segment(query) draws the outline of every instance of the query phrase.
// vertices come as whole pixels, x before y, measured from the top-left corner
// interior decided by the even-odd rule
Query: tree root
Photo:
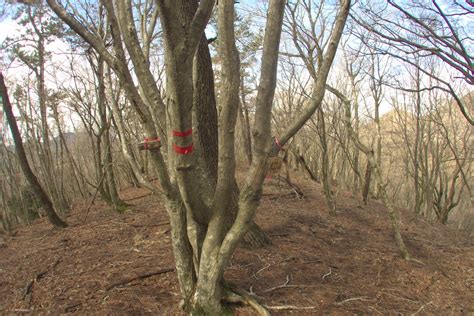
[[[244,305],[249,306],[255,310],[259,315],[264,316],[271,316],[268,310],[253,297],[248,293],[242,290],[240,290],[227,283],[223,290],[223,301],[234,304],[240,304]]]
[[[253,221],[249,230],[244,237],[242,241],[243,248],[244,247],[250,249],[255,249],[263,247],[267,245],[272,244],[271,243],[270,239],[266,236],[265,232],[254,222]]]
[[[279,310],[309,310],[317,308],[316,306],[301,306],[287,305],[269,306],[260,304],[252,295],[242,290],[233,287],[231,288],[226,287],[224,290],[223,300],[228,303],[236,304],[240,304],[244,305],[249,306],[255,310],[258,315],[265,316],[269,316],[271,315],[268,309]]]

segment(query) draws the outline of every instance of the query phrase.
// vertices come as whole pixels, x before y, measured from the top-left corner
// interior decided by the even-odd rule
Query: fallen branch
[[[111,223],[123,225],[128,225],[136,228],[141,227],[153,227],[169,225],[171,223],[167,220],[165,221],[164,221],[156,223],[142,223],[144,224],[136,223],[138,224],[133,223],[116,221],[110,221]],[[108,222],[104,223],[107,224]]]
[[[127,202],[128,202],[140,199],[148,196],[153,195],[153,192],[148,192],[148,193],[135,197],[125,200]]]
[[[66,313],[73,312],[74,312],[76,308],[82,305],[82,303],[76,303],[72,305],[66,307],[65,310]]]
[[[278,179],[281,180],[285,181],[285,182],[293,191],[297,197],[297,198],[301,199],[306,197],[305,196],[301,188],[297,185],[296,184],[291,182],[288,178],[278,175]]]
[[[25,288],[24,294],[22,299],[24,300],[27,296],[27,295],[31,294],[34,283],[38,281],[44,277],[49,271],[53,269],[58,265],[61,260],[59,257],[50,267],[49,266],[46,270],[36,273],[32,280],[29,282]]]
[[[321,182],[318,178],[309,167],[306,162],[303,156],[301,155],[297,155],[298,159],[303,165],[305,169],[309,175],[311,180],[312,180],[318,183],[322,183]]]
[[[168,221],[163,221],[165,222],[161,222],[154,224],[132,224],[132,223],[129,225],[136,228],[141,227],[148,227],[165,226],[170,224],[170,222]]]
[[[124,279],[118,281],[113,283],[106,288],[107,291],[112,289],[112,288],[125,285],[136,280],[143,279],[153,276],[171,272],[175,271],[175,267],[165,268],[156,271],[143,273],[135,276]]]

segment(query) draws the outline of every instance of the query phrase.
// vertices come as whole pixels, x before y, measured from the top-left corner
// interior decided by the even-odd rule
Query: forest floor
[[[418,261],[407,262],[401,259],[397,250],[386,210],[378,201],[372,201],[366,206],[342,191],[337,196],[337,212],[329,215],[319,184],[295,176],[293,180],[302,190],[304,197],[296,196],[292,190],[274,180],[267,181],[256,221],[270,237],[272,244],[261,249],[253,250],[240,247],[236,252],[226,273],[226,279],[258,297],[276,315],[343,315],[354,314],[393,315],[420,314],[457,315],[474,313],[474,237],[442,225],[428,223],[402,210],[402,232],[409,250]],[[14,237],[8,237],[0,245],[0,314],[61,314],[72,313],[92,315],[126,314],[179,315],[179,291],[173,263],[169,224],[163,204],[144,189],[128,188],[121,192],[122,198],[134,206],[123,215],[117,214],[101,202],[95,203],[86,216],[89,202],[76,203],[67,219],[70,228],[62,230],[53,229],[44,219],[37,220],[31,226],[18,228]],[[247,307],[240,307],[235,310],[238,315],[252,315],[252,310]]]

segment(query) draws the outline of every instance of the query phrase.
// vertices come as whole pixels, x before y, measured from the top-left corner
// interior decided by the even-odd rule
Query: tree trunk
[[[421,194],[420,171],[419,161],[420,153],[419,151],[420,147],[421,125],[421,93],[419,92],[416,95],[416,106],[415,113],[416,117],[415,136],[413,153],[414,183],[414,191],[415,191],[414,201],[415,215],[421,215],[421,211],[422,199]],[[419,70],[416,70],[417,79],[415,83],[417,86],[417,90],[419,91],[421,82],[421,78],[419,78]]]
[[[244,78],[242,78],[240,85],[240,106],[239,117],[241,125],[242,131],[242,137],[244,146],[244,150],[249,166],[252,161],[252,147],[251,140],[250,123],[248,107],[247,100],[246,92],[245,91]]]
[[[324,119],[324,115],[321,106],[318,110],[318,125],[320,142],[322,149],[322,176],[324,193],[326,198],[329,213],[335,213],[336,207],[331,186],[331,179],[329,162],[327,141],[326,134],[326,129]]]
[[[64,135],[63,128],[61,127],[57,105],[52,107],[53,111],[53,116],[56,122],[58,129],[58,134],[66,152],[67,159],[70,165],[71,172],[76,186],[82,198],[86,198],[86,194],[84,191],[85,187],[84,178],[80,173],[80,170],[70,150],[68,145],[67,140]],[[79,181],[79,174],[82,177]]]
[[[198,132],[199,137],[198,141],[200,145],[201,154],[205,163],[206,170],[212,183],[211,191],[215,191],[215,186],[217,182],[218,158],[218,127],[217,112],[214,81],[214,75],[212,69],[212,62],[207,41],[204,34],[199,46],[194,61],[194,105],[195,127]],[[262,229],[254,222],[253,222],[248,233],[245,236],[243,240],[244,246],[252,248],[258,248],[267,245],[270,241]],[[232,184],[232,195],[233,197],[230,201],[229,207],[234,219],[237,214],[239,190],[235,177]],[[229,228],[233,221],[228,221]],[[248,127],[244,127],[244,132],[247,128]],[[249,161],[251,163],[251,155]]]
[[[367,161],[366,170],[364,179],[364,183],[362,193],[362,199],[365,205],[367,205],[371,182],[372,174],[372,167],[370,161]]]
[[[106,200],[114,209],[116,211],[121,213],[127,209],[127,204],[119,198],[113,167],[113,163],[112,150],[110,140],[110,124],[107,119],[106,93],[105,78],[105,61],[99,56],[97,63],[96,74],[98,83],[97,102],[100,119],[100,126],[101,132],[99,136],[103,145],[104,150],[102,150],[103,154],[98,158],[101,162],[101,168],[99,173],[101,177],[105,176],[105,181],[103,181],[104,185],[97,184],[102,187],[101,188],[106,198]]]

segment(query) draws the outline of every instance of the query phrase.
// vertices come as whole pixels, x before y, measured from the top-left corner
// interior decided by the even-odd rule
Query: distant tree
[[[330,211],[335,209],[335,202],[331,187],[331,178],[329,170],[329,160],[325,127],[323,123],[324,117],[321,106],[325,93],[325,86],[329,73],[330,68],[334,59],[350,7],[350,1],[342,1],[338,4],[333,5],[340,8],[335,16],[328,16],[326,4],[322,2],[310,0],[287,3],[284,24],[284,31],[289,35],[295,51],[285,52],[285,56],[298,59],[303,63],[312,81],[312,91],[307,93],[310,99],[307,105],[301,109],[301,114],[295,116],[295,120],[286,127],[279,138],[280,146],[284,145],[311,117],[315,113],[319,114],[319,134],[323,152],[321,161],[323,186]]]
[[[50,196],[57,209],[64,213],[69,207],[66,195],[61,191],[63,178],[59,176],[59,171],[57,167],[54,163],[55,158],[53,151],[54,147],[52,141],[51,129],[48,122],[49,114],[49,96],[50,92],[47,88],[46,83],[46,68],[47,62],[50,57],[50,54],[45,47],[63,34],[62,24],[60,20],[51,15],[49,10],[44,1],[38,1],[33,4],[15,6],[15,13],[14,17],[18,24],[22,26],[25,30],[17,34],[8,37],[2,45],[9,53],[12,60],[16,60],[25,65],[33,74],[35,82],[35,98],[31,97],[34,93],[27,93],[28,102],[29,106],[37,105],[39,109],[40,129],[38,140],[36,144],[39,150],[37,154],[41,157],[38,160],[38,165],[41,170],[41,179],[44,187]],[[30,102],[34,100],[38,102]]]
[[[408,186],[408,198],[414,198],[414,212],[418,215],[447,224],[452,211],[460,204],[462,196],[466,193],[465,198],[471,194],[470,180],[468,175],[472,162],[472,150],[469,145],[469,140],[472,136],[472,128],[451,105],[451,99],[448,94],[435,91],[409,93],[409,99],[404,102],[401,100],[394,103],[396,114],[395,124],[396,131],[402,140],[401,144],[407,153],[407,175],[414,180],[413,186]],[[413,75],[413,80],[414,91],[417,91],[416,87],[420,81],[419,73],[415,71]]]
[[[46,213],[49,220],[54,226],[62,228],[67,227],[67,225],[57,214],[50,199],[40,184],[29,165],[28,160],[23,145],[22,138],[15,119],[3,75],[0,71],[0,95],[2,99],[3,110],[11,130],[19,162],[20,165],[25,176],[31,187]]]
[[[411,257],[401,235],[399,213],[395,209],[389,198],[386,188],[386,186],[383,181],[382,173],[382,169],[377,160],[374,150],[362,142],[352,127],[351,112],[351,101],[342,93],[333,87],[327,86],[327,89],[338,97],[344,107],[345,116],[344,117],[344,122],[348,131],[349,131],[351,139],[361,152],[365,154],[368,161],[368,168],[374,173],[378,188],[377,188],[380,198],[388,210],[389,215],[394,232],[395,239],[399,248],[402,258],[410,261]]]
[[[472,36],[473,31],[471,17],[474,13],[472,1],[443,1],[435,0],[397,1],[393,0],[385,1],[365,1],[358,1],[358,6],[354,8],[351,17],[368,32],[359,32],[359,38],[365,43],[381,54],[385,54],[416,67],[427,76],[431,76],[434,80],[433,88],[441,89],[451,94],[464,117],[470,124],[474,125],[472,109],[457,92],[453,84],[456,80],[466,82],[471,88],[474,84],[474,54],[473,49],[474,40]],[[422,58],[429,58],[433,56],[437,57],[445,66],[453,71],[456,75],[452,78],[431,73],[421,66],[417,59]],[[374,36],[377,40],[373,41]]]

